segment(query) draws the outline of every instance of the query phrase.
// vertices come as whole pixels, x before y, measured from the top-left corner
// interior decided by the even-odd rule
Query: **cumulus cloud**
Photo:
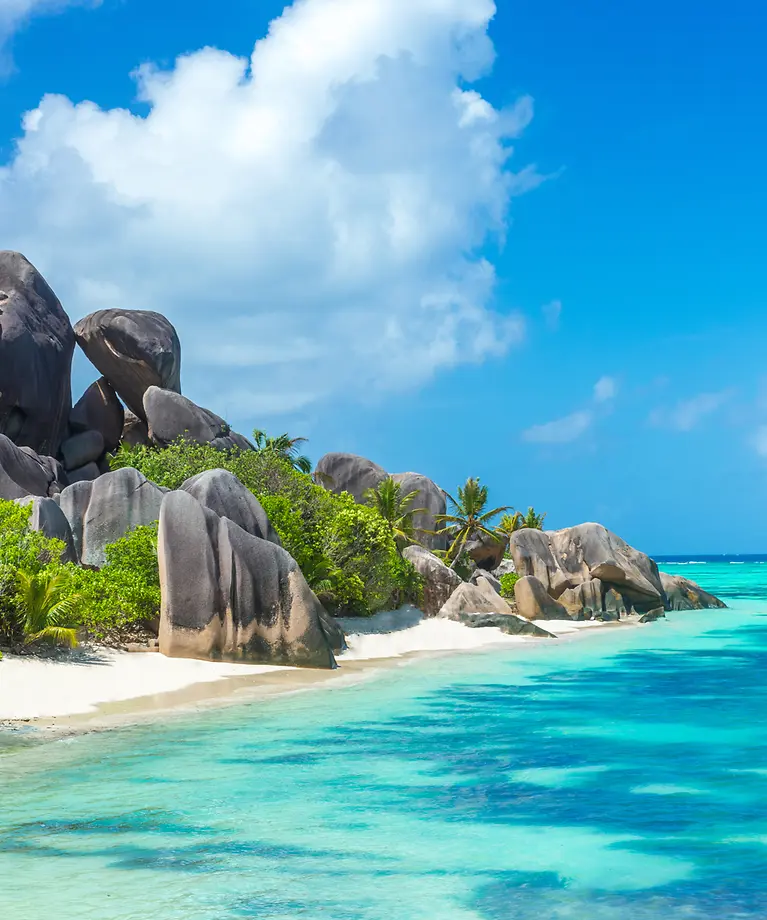
[[[249,420],[265,413],[294,411],[323,399],[413,388],[444,368],[501,356],[525,335],[522,317],[493,312],[495,269],[483,254],[486,243],[505,235],[511,199],[542,181],[535,168],[510,169],[511,142],[532,119],[532,101],[526,96],[508,109],[498,109],[466,85],[489,70],[495,53],[486,28],[496,9],[489,0],[301,0],[274,21],[247,61],[211,47],[179,58],[169,72],[145,65],[136,74],[144,115],[48,95],[25,119],[15,158],[0,171],[0,213],[8,244],[25,252],[47,275],[73,316],[114,305],[159,310],[177,324],[184,349],[184,386],[191,397]]]
[[[617,384],[614,378],[608,376],[604,376],[597,381],[594,387],[594,400],[598,403],[603,403],[611,401],[616,396],[617,390]]]
[[[730,388],[723,391],[702,393],[688,399],[680,401],[671,407],[661,407],[654,410],[650,416],[650,423],[657,426],[670,428],[682,432],[692,431],[699,423],[725,405],[731,399],[733,392]]]
[[[545,444],[564,443],[575,441],[588,431],[592,425],[594,420],[593,413],[587,410],[575,412],[560,419],[544,424],[534,426],[524,431],[522,436],[524,440],[533,443],[541,443]]]

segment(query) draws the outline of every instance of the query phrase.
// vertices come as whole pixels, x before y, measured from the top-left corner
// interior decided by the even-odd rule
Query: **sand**
[[[0,722],[10,727],[28,722],[44,728],[69,726],[73,729],[123,723],[147,714],[216,704],[259,694],[294,692],[314,685],[364,679],[384,667],[405,663],[407,659],[488,648],[551,641],[506,635],[496,628],[472,629],[450,620],[423,619],[419,611],[406,608],[351,625],[346,623],[349,650],[338,656],[339,669],[330,671],[167,658],[156,652],[127,652],[97,647],[82,649],[50,658],[7,655],[0,663]],[[548,621],[539,625],[567,639],[586,628],[604,624]]]

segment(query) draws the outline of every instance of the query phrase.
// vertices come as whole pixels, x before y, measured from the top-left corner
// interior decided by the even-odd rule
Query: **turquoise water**
[[[680,614],[639,630],[608,629],[577,640],[448,657],[390,670],[371,680],[138,727],[13,750],[0,756],[0,916],[5,920],[241,920],[657,920],[764,920],[767,908],[767,565],[668,566],[727,596],[731,610]]]

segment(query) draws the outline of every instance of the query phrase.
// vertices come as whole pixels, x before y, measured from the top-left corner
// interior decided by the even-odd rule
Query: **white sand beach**
[[[349,649],[338,656],[339,669],[331,672],[275,666],[169,658],[155,652],[128,652],[98,647],[85,648],[51,658],[8,655],[0,662],[0,722],[81,723],[84,717],[96,717],[107,709],[128,714],[188,707],[192,704],[228,699],[241,690],[262,689],[266,692],[293,692],[316,683],[373,673],[383,664],[410,657],[475,650],[495,646],[518,646],[543,640],[506,635],[496,628],[472,629],[454,621],[425,618],[412,607],[398,611],[382,613],[363,621],[344,621]],[[586,628],[604,625],[597,622],[547,621],[538,624],[564,638]]]

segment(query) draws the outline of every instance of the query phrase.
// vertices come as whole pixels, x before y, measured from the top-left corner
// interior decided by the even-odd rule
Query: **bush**
[[[516,573],[508,573],[501,576],[500,580],[501,588],[501,595],[505,598],[514,598],[514,587],[521,576]]]
[[[28,529],[32,506],[21,506],[11,501],[0,500],[0,641],[12,643],[21,639],[21,612],[19,608],[20,571],[34,577],[48,569],[61,569],[60,557],[65,547],[61,541],[46,538],[42,533]]]
[[[106,547],[107,564],[100,570],[83,569],[71,565],[66,567],[70,571],[72,590],[80,595],[78,625],[94,638],[101,640],[112,638],[129,638],[135,634],[156,627],[161,605],[161,597],[157,556],[157,524],[135,528],[118,541]]]
[[[419,603],[421,581],[413,567],[401,558],[389,529],[381,516],[371,508],[357,505],[349,495],[336,496],[315,483],[309,475],[298,471],[274,451],[218,451],[208,445],[195,445],[180,439],[163,449],[148,447],[122,447],[112,461],[112,469],[128,466],[136,467],[151,481],[171,489],[179,488],[185,480],[206,470],[219,468],[229,470],[259,499],[287,551],[296,561],[310,585],[326,605],[336,614],[367,615],[409,601]]]

